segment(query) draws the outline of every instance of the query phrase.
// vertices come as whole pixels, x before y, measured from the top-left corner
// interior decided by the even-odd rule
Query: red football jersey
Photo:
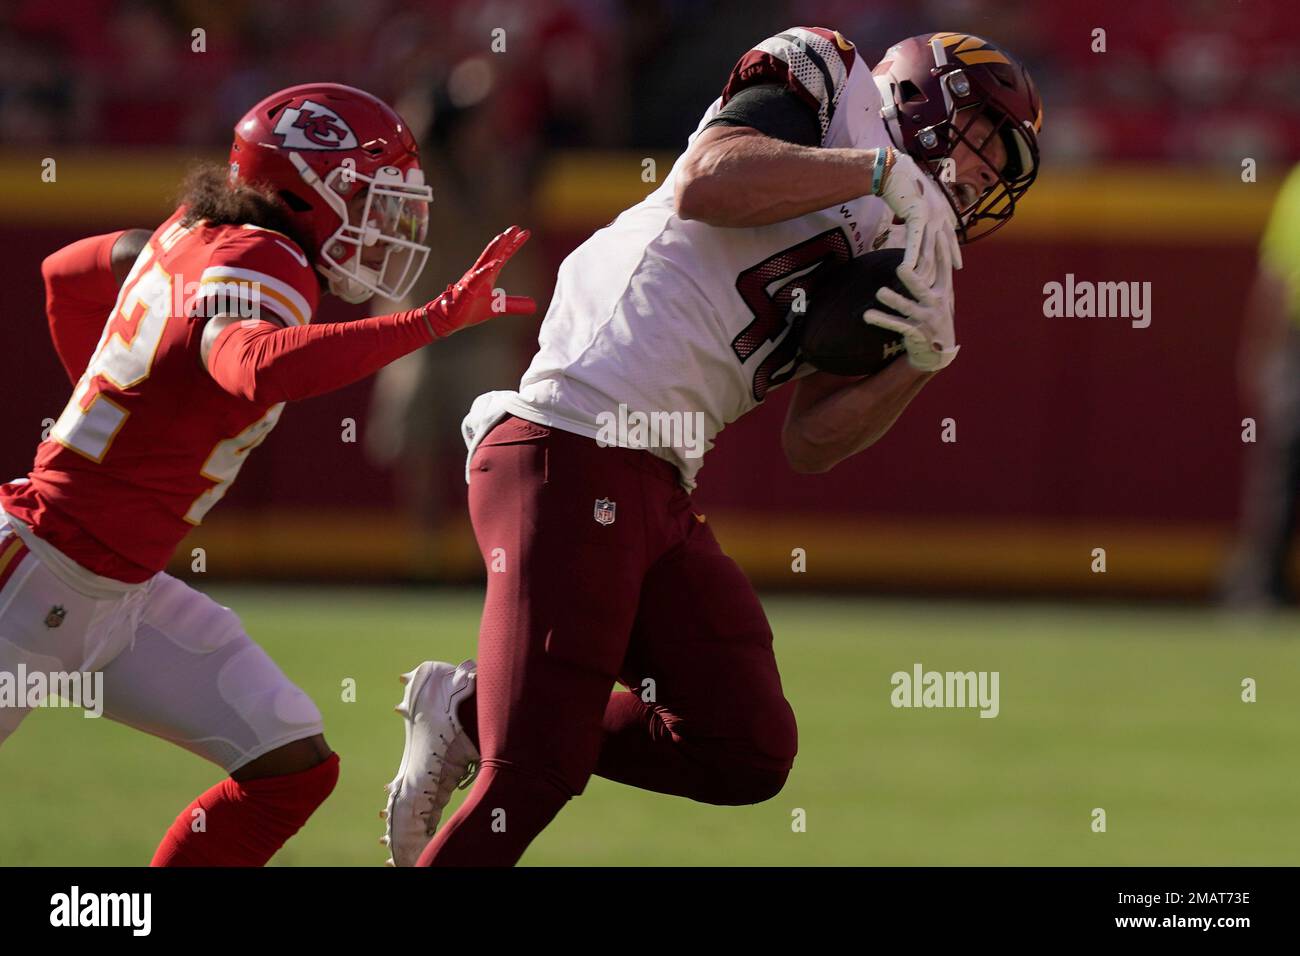
[[[248,453],[265,439],[278,420],[284,404],[258,404],[225,392],[202,366],[200,347],[204,316],[220,311],[292,324],[309,324],[319,299],[318,279],[300,248],[283,234],[251,226],[182,225],[180,209],[152,235],[118,292],[99,341],[63,413],[39,447],[29,479],[0,486],[0,506],[33,528],[36,534],[93,573],[123,581],[140,583],[164,568],[180,542],[232,485]]]

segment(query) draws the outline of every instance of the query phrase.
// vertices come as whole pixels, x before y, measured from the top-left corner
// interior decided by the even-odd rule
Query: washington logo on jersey
[[[282,137],[284,147],[294,149],[331,150],[344,150],[356,148],[358,144],[355,135],[342,118],[332,110],[307,99],[300,107],[284,109],[273,131]]]

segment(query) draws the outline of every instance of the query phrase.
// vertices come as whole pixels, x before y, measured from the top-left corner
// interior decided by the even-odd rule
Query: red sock
[[[165,835],[151,862],[154,867],[206,866],[263,866],[306,821],[314,810],[328,797],[337,782],[339,761],[337,754],[332,754],[326,761],[305,771],[241,782],[228,778],[201,795],[178,816]]]

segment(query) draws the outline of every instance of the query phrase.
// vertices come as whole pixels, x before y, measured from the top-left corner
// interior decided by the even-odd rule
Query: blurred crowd
[[[1047,103],[1045,148],[1059,162],[1123,159],[1194,163],[1244,149],[1260,160],[1300,154],[1300,65],[1289,47],[1300,17],[1295,0],[1107,0],[1061,4],[1035,0],[444,0],[58,0],[12,0],[0,7],[0,137],[4,142],[221,147],[233,119],[265,92],[296,82],[328,78],[356,84],[401,104],[413,124],[423,127],[493,96],[493,143],[525,159],[544,149],[569,146],[628,146],[671,149],[681,143],[739,55],[762,35],[795,24],[832,26],[857,43],[872,60],[894,39],[932,29],[975,31],[1004,45],[1030,65]],[[497,29],[504,31],[505,56],[489,47]]]

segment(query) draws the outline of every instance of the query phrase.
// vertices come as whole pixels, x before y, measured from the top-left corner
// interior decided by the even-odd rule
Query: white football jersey
[[[681,158],[659,188],[579,246],[560,266],[553,298],[538,337],[540,346],[516,393],[502,393],[494,407],[532,421],[628,447],[645,448],[676,465],[687,489],[694,487],[702,456],[722,428],[756,406],[772,388],[807,370],[795,368],[796,343],[789,333],[790,281],[824,264],[843,261],[880,247],[903,245],[903,229],[891,229],[892,215],[883,200],[869,195],[788,221],[752,228],[721,228],[679,218],[674,212],[674,184]],[[795,28],[762,42],[739,61],[721,97],[708,108],[691,141],[737,90],[758,83],[782,83],[818,109],[824,147],[876,148],[892,143],[880,115],[881,99],[869,68],[849,42],[830,30]],[[466,438],[472,445],[487,423],[466,421]]]

